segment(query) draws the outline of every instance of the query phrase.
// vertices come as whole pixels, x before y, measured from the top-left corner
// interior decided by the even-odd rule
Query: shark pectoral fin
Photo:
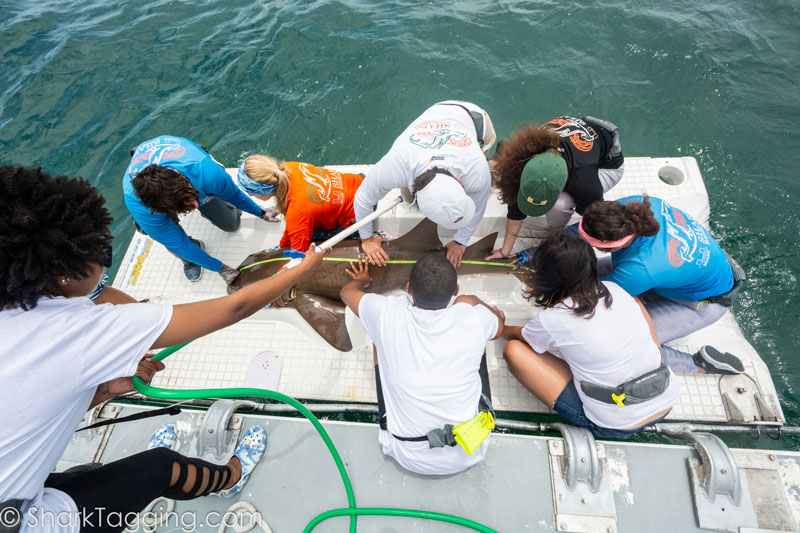
[[[499,233],[495,232],[468,246],[461,260],[482,260],[490,254]]]
[[[336,349],[342,351],[350,351],[352,347],[351,340],[345,324],[345,304],[319,295],[303,293],[293,303],[298,312],[314,330]]]
[[[387,251],[396,250],[400,250],[405,252],[418,251],[425,252],[441,250],[442,246],[441,242],[438,236],[437,225],[429,219],[426,218],[406,234],[386,244]]]

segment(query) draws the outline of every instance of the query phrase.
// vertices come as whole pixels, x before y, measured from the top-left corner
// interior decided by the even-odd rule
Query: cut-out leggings
[[[141,512],[152,500],[162,497],[178,500],[189,500],[220,490],[228,484],[233,474],[230,467],[216,465],[199,459],[186,457],[166,448],[154,448],[95,468],[75,472],[53,473],[46,479],[45,486],[62,491],[72,498],[85,521],[81,531],[103,532],[120,531],[119,516]],[[108,517],[107,523],[99,523],[99,518]]]

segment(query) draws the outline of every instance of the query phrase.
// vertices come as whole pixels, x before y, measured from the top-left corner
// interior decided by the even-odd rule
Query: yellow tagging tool
[[[453,432],[456,442],[465,450],[468,455],[472,455],[480,446],[488,436],[491,430],[495,428],[494,418],[491,412],[481,411],[476,417],[453,428]]]
[[[623,392],[622,394],[618,395],[614,393],[612,393],[612,399],[616,404],[622,408],[626,407],[623,402],[626,398],[626,394]]]

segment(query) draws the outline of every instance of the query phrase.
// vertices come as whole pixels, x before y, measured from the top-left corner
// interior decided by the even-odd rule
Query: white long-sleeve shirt
[[[372,213],[380,200],[393,189],[401,187],[412,188],[415,177],[434,166],[447,170],[459,179],[467,194],[476,205],[475,216],[468,224],[457,231],[454,240],[463,245],[467,244],[483,217],[491,189],[491,180],[487,160],[478,143],[475,127],[469,114],[463,109],[454,105],[446,105],[442,102],[429,108],[410,125],[395,141],[387,154],[369,170],[363,183],[355,195],[354,208],[356,219],[360,220]],[[367,224],[359,230],[360,238],[366,239],[372,236],[372,224]],[[458,102],[468,108],[480,111],[474,104]]]

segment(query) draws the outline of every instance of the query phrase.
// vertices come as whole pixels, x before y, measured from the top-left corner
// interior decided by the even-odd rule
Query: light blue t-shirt
[[[734,282],[732,270],[722,249],[706,229],[689,215],[658,198],[650,197],[649,201],[655,218],[659,225],[659,232],[651,237],[638,236],[629,247],[612,253],[613,270],[601,279],[617,283],[631,295],[636,296],[650,290],[664,297],[682,301],[697,301],[727,293],[732,287]],[[616,200],[623,204],[642,201],[643,196],[633,196]]]
[[[132,183],[133,178],[145,167],[154,164],[175,170],[188,178],[191,184],[198,192],[198,204],[203,205],[217,196],[240,209],[259,217],[263,210],[235,184],[225,169],[200,147],[188,139],[165,135],[142,143],[136,149],[123,178],[123,188],[125,204],[139,226],[151,237],[185,260],[190,261],[212,271],[220,271],[222,263],[199,248],[166,214],[156,213],[144,205],[135,193]]]

